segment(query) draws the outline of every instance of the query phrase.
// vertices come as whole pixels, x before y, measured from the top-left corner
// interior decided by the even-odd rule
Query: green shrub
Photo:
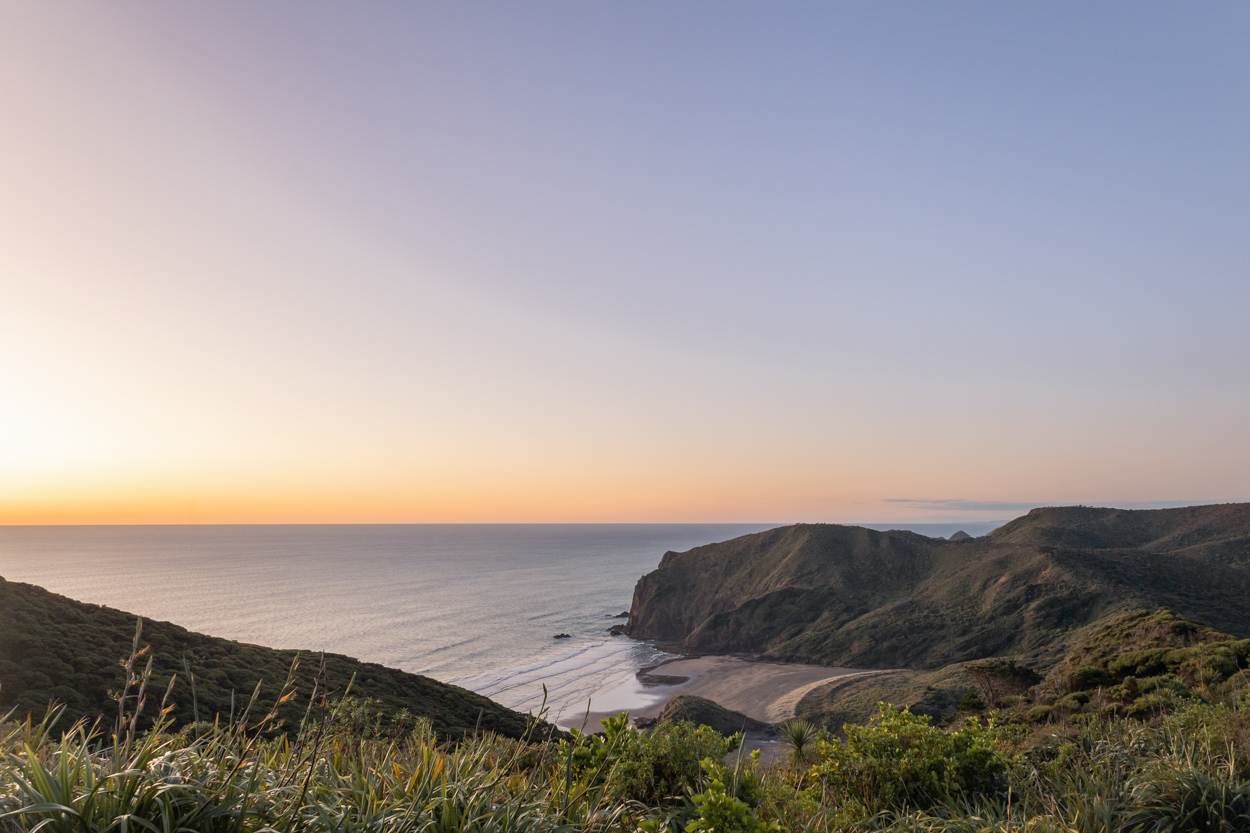
[[[1137,682],[1140,693],[1172,694],[1180,698],[1193,698],[1193,690],[1174,674],[1161,674],[1141,679]]]
[[[1250,709],[1250,670],[1242,670],[1225,681],[1220,690],[1221,696],[1229,703]]]
[[[1050,716],[1053,710],[1053,706],[1043,704],[1039,704],[1028,709],[1025,715],[1026,720],[1032,723],[1038,723],[1046,721]]]
[[[1079,711],[1090,701],[1090,696],[1088,692],[1082,691],[1077,691],[1066,695],[1055,702],[1054,708],[1071,711]]]
[[[1140,676],[1146,676],[1163,672],[1167,667],[1166,656],[1168,652],[1164,649],[1144,649],[1121,653],[1109,660],[1107,666],[1108,673],[1113,677],[1119,677],[1129,674]]]
[[[612,797],[660,806],[679,800],[700,784],[703,772],[701,761],[706,758],[720,759],[738,746],[740,736],[724,737],[710,727],[681,722],[664,722],[645,732],[630,726],[628,714],[622,713],[602,721],[602,733],[588,735],[573,730],[570,739],[560,743],[556,757],[564,771],[558,774],[568,780],[592,786],[605,785]]]
[[[1096,666],[1086,665],[1073,672],[1068,680],[1068,687],[1070,691],[1081,691],[1112,683],[1114,681],[1106,669]]]
[[[820,743],[821,760],[813,766],[812,773],[830,794],[872,812],[888,809],[928,808],[944,802],[976,800],[998,796],[1004,792],[1010,760],[996,748],[1001,735],[993,724],[972,720],[955,730],[945,730],[932,726],[928,717],[882,705],[867,725],[845,725],[845,739]]]
[[[775,821],[764,823],[757,818],[749,804],[727,791],[725,783],[726,777],[723,767],[710,759],[705,759],[701,765],[710,778],[707,788],[691,797],[698,815],[685,825],[685,833],[780,833],[782,827]]]
[[[1139,718],[1148,717],[1162,713],[1170,708],[1173,704],[1173,699],[1163,693],[1150,693],[1138,697],[1126,707],[1125,714],[1130,717]]]

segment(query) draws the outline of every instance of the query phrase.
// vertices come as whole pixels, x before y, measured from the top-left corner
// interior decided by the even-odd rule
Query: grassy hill
[[[638,581],[628,624],[629,635],[676,644],[685,650],[752,652],[783,659],[872,668],[939,669],[954,663],[1009,654],[1044,669],[1060,659],[1072,632],[1119,611],[1161,608],[1242,637],[1250,631],[1250,503],[1164,510],[1122,510],[1076,507],[1037,509],[982,538],[953,542],[901,531],[880,532],[858,527],[807,524],[785,527],[664,556],[659,568]]]
[[[1001,709],[1004,719],[1031,724],[1059,722],[1090,714],[1101,719],[1146,718],[1200,702],[1250,705],[1250,639],[1242,639],[1161,610],[1116,612],[1072,633],[1064,656],[1043,675],[1010,659],[994,658],[957,663],[932,671],[900,670],[845,680],[810,692],[796,709],[801,717],[832,727],[865,721],[882,701],[903,706],[945,725],[990,709]]]
[[[19,713],[42,713],[50,701],[63,703],[69,720],[115,712],[111,693],[122,686],[121,660],[130,654],[136,625],[135,615],[105,607],[78,602],[31,585],[0,580],[0,715],[15,707]],[[152,718],[171,675],[180,676],[171,694],[176,722],[184,723],[240,711],[259,681],[262,685],[260,706],[267,709],[276,697],[298,652],[268,648],[199,634],[166,622],[144,621],[142,641],[151,647],[153,670],[147,718]],[[370,700],[379,720],[403,720],[406,715],[428,716],[436,732],[445,737],[457,737],[478,727],[518,738],[526,731],[530,719],[475,693],[425,677],[334,654],[326,654],[319,691],[334,696],[344,691],[353,677],[352,694]],[[299,721],[321,666],[321,654],[304,653],[295,680],[299,695],[282,708],[288,723]],[[194,675],[194,688],[185,670]]]

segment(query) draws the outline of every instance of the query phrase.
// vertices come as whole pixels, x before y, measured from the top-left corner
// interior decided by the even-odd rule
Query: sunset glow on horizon
[[[975,15],[934,7],[755,6],[581,5],[98,4],[14,3],[2,13],[0,174],[0,524],[787,521],[908,522],[1008,519],[1040,504],[1149,505],[1250,500],[1250,248],[1245,231],[1250,180],[1250,57],[1243,48],[1250,6],[1214,4],[1193,15],[1178,7],[978,7]]]

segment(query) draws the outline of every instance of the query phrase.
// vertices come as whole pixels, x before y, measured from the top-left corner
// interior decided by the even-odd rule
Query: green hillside
[[[1139,610],[1112,614],[1071,634],[1064,656],[1043,674],[1006,657],[959,662],[933,671],[900,670],[849,679],[812,691],[799,703],[798,714],[820,724],[834,727],[867,719],[883,700],[929,716],[940,724],[950,724],[968,716],[998,709],[1002,718],[1023,724],[1059,723],[1078,718],[1145,718],[1202,703],[1227,703],[1250,707],[1250,641],[1181,618],[1167,610]]]
[[[0,714],[16,707],[18,713],[42,713],[51,700],[63,704],[67,721],[116,712],[113,695],[123,681],[120,661],[131,653],[137,617],[114,609],[75,601],[31,585],[0,580]],[[298,652],[267,648],[199,634],[166,622],[144,621],[142,642],[150,647],[153,669],[146,720],[152,719],[171,675],[179,675],[170,697],[176,722],[184,723],[237,713],[261,682],[260,708],[268,708],[277,695]],[[370,700],[383,721],[403,720],[406,715],[428,717],[438,734],[455,738],[478,727],[516,737],[526,732],[530,719],[471,692],[424,677],[335,654],[322,655],[303,653],[294,683],[299,694],[281,709],[289,724],[298,720],[320,672],[319,692],[333,696],[343,693],[352,679],[352,695]]]

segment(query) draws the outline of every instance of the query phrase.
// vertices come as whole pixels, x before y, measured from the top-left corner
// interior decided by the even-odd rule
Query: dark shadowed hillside
[[[1162,553],[1250,566],[1250,504],[1224,504],[1155,510],[1130,510],[1082,507],[1061,507],[1036,509],[994,531],[989,538],[997,543],[1053,547],[1074,550],[1122,550]]]
[[[130,653],[137,617],[114,609],[74,601],[31,585],[0,580],[0,715],[15,707],[19,713],[42,713],[51,699],[65,705],[67,722],[117,710],[109,693],[119,688],[122,680],[121,660]],[[198,710],[199,718],[209,720],[216,714],[227,716],[247,700],[259,680],[262,684],[261,704],[267,708],[279,691],[298,652],[267,648],[199,634],[166,622],[144,621],[142,637],[154,656],[152,711],[172,674],[180,676],[171,695],[177,722],[190,722]],[[453,738],[478,727],[515,737],[524,734],[530,719],[475,693],[425,677],[334,654],[326,654],[321,692],[342,693],[354,676],[352,694],[375,701],[379,710],[388,717],[403,712],[428,717],[439,734]],[[321,661],[321,654],[303,653],[298,674],[298,695],[285,707],[285,717],[296,722],[303,711]],[[184,669],[183,660],[195,676],[194,694]]]
[[[1179,615],[1239,635],[1250,634],[1250,503],[1163,510],[1118,510],[1077,507],[1037,509],[983,538],[954,542],[899,531],[886,532],[836,525],[795,525],[664,556],[659,568],[637,582],[628,628],[632,636],[675,643],[690,651],[759,653],[785,659],[868,667],[935,668],[962,661],[1011,653],[1044,666],[1060,659],[1068,633],[1115,611],[1167,607]]]

